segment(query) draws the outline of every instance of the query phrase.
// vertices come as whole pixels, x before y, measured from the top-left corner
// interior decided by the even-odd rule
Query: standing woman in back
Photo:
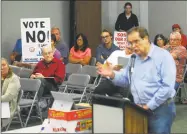
[[[6,59],[5,58],[1,58],[1,102],[9,102],[10,112],[10,117],[13,117],[14,113],[16,110],[18,103],[17,105],[18,94],[21,86],[20,85],[20,81],[18,76],[13,73],[11,68],[10,68],[8,63]],[[3,127],[6,127],[8,124],[10,120],[6,118],[4,118],[3,120],[2,118],[2,122],[1,126]],[[2,108],[2,112],[5,112],[7,111],[3,111],[3,109]]]
[[[87,37],[83,34],[81,33],[76,36],[76,40],[75,45],[71,48],[69,58],[69,62],[71,63],[84,65],[88,65],[90,63],[91,55],[91,49],[89,47]]]

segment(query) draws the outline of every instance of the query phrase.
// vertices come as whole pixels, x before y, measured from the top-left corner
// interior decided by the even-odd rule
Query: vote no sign
[[[114,44],[120,48],[122,50],[124,50],[127,45],[128,45],[127,38],[127,33],[125,32],[121,32],[115,31],[114,34]]]
[[[50,18],[24,18],[26,19],[21,19],[21,30],[22,48],[22,61],[28,63],[36,63],[42,59],[43,58],[41,54],[41,48],[45,46],[51,46],[51,41],[50,22]]]

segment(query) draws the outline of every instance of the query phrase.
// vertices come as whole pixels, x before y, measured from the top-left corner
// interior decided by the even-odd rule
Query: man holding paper
[[[128,41],[132,46],[135,53],[131,59],[131,63],[135,64],[129,64],[123,71],[119,72],[114,72],[111,66],[104,68],[102,67],[98,69],[98,73],[103,76],[109,77],[114,84],[120,86],[128,85],[131,80],[131,91],[135,104],[145,109],[145,110],[149,110],[153,111],[153,114],[148,116],[148,133],[157,133],[171,134],[171,127],[174,120],[176,114],[176,110],[173,98],[176,92],[174,88],[176,76],[176,66],[174,61],[170,53],[163,49],[156,46],[150,42],[149,36],[147,30],[144,28],[139,27],[135,27],[128,31]]]
[[[65,75],[65,66],[62,62],[62,61],[58,59],[53,57],[53,52],[51,47],[43,47],[42,50],[42,54],[44,58],[44,59],[39,62],[38,63],[35,68],[31,76],[29,77],[34,79],[36,78],[40,79],[42,83],[40,88],[38,92],[38,99],[42,99],[40,98],[45,94],[50,94],[50,92],[51,90],[56,91],[58,90],[58,86],[57,85],[61,84],[63,82]]]
[[[126,47],[125,50],[117,50],[112,53],[106,60],[104,64],[97,64],[97,66],[98,68],[102,66],[104,67],[111,66],[112,66],[112,67],[114,71],[118,71],[122,70],[123,66],[118,63],[118,57],[123,57],[129,59],[132,53],[131,49],[130,47]],[[123,97],[124,95],[123,88],[119,86],[114,85],[110,80],[106,78],[101,78],[103,79],[99,84],[94,91],[94,94],[98,94],[103,95],[107,94],[107,95],[111,96],[117,93],[120,93]]]

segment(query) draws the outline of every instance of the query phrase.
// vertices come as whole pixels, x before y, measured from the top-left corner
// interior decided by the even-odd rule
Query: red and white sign
[[[125,48],[128,44],[127,37],[127,33],[125,32],[121,32],[115,31],[114,34],[114,44],[120,48],[122,50],[126,49]]]

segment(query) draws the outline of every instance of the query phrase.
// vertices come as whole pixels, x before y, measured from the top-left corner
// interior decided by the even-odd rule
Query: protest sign
[[[22,61],[28,63],[36,63],[42,59],[43,58],[41,54],[41,48],[45,46],[51,46],[51,41],[50,22],[50,18],[23,18],[25,19],[21,19],[21,30],[22,48]]]
[[[114,34],[114,44],[120,48],[122,50],[124,50],[127,45],[128,45],[127,38],[127,33],[125,32],[121,32],[115,31]]]

